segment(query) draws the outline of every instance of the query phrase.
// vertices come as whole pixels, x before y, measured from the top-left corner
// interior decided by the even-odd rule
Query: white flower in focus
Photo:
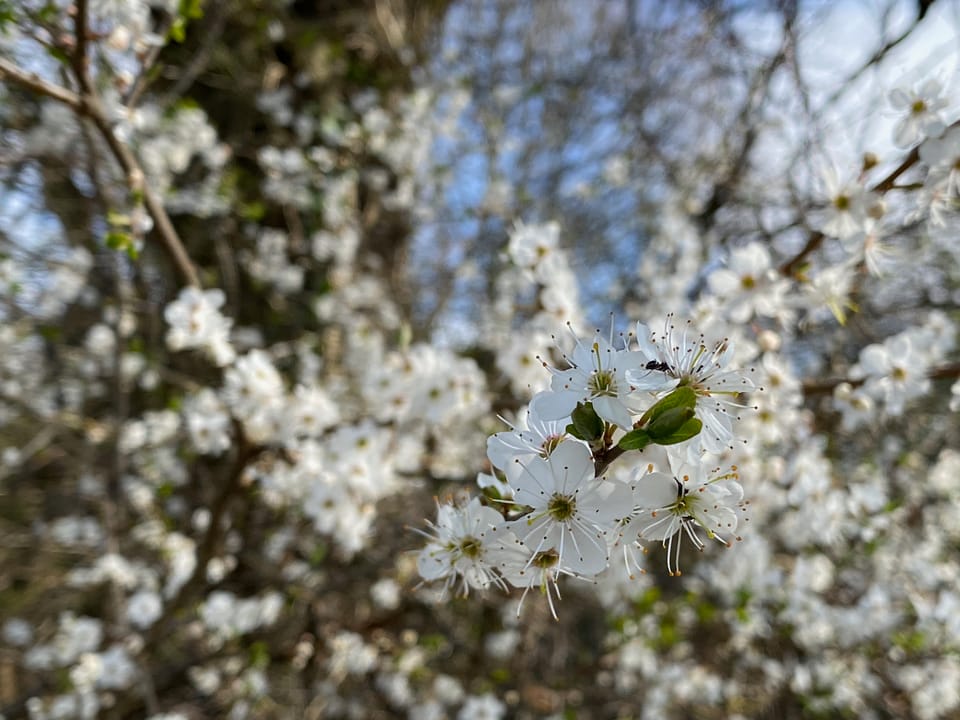
[[[896,109],[907,114],[897,124],[894,130],[894,142],[901,147],[909,147],[926,138],[940,136],[946,127],[939,115],[939,111],[945,109],[948,103],[937,80],[931,79],[914,89],[895,88],[890,94],[891,105]]]
[[[215,363],[219,366],[227,365],[235,359],[235,352],[229,341],[229,333],[232,321],[221,314],[219,310],[225,300],[223,292],[218,289],[203,291],[194,287],[185,287],[176,300],[167,305],[164,311],[164,318],[170,326],[166,336],[167,346],[174,351],[195,348],[205,349]]]
[[[551,451],[567,438],[566,428],[569,423],[569,417],[553,420],[544,420],[538,417],[536,413],[528,409],[526,413],[526,428],[520,422],[511,426],[511,430],[493,434],[487,439],[487,454],[493,466],[502,470],[507,470],[515,458],[526,458],[532,456],[547,457]]]
[[[482,490],[490,487],[500,499],[513,500],[513,490],[505,480],[501,480],[496,474],[478,473],[477,478],[477,485]]]
[[[698,533],[702,529],[709,538],[730,547],[745,507],[742,488],[737,480],[735,468],[729,473],[709,475],[702,465],[692,466],[683,462],[674,470],[674,474],[650,472],[639,479],[634,495],[640,509],[636,525],[641,539],[660,541],[666,550],[668,573],[672,576],[680,576],[679,561],[680,545],[685,535],[699,551],[705,546]]]
[[[616,349],[614,343],[612,327],[609,340],[602,337],[598,332],[589,346],[582,343],[580,338],[575,336],[575,346],[570,356],[564,356],[570,367],[563,369],[548,367],[553,376],[551,383],[551,391],[538,394],[530,403],[530,410],[544,420],[559,420],[570,416],[578,403],[591,402],[596,413],[601,419],[629,430],[632,425],[632,409],[627,405],[628,397],[633,390],[626,377],[629,372],[642,366],[644,359],[641,354],[629,350],[624,341],[624,347]]]
[[[593,459],[586,445],[573,441],[562,442],[547,458],[535,457],[524,465],[515,460],[521,471],[510,474],[510,482],[515,490],[515,503],[532,508],[530,514],[510,524],[509,529],[516,533],[521,542],[529,546],[534,555],[550,549],[557,551],[557,568],[586,578],[595,576],[606,568],[608,559],[606,534],[630,508],[630,488],[620,483],[596,478]]]
[[[637,326],[637,338],[643,363],[639,368],[628,371],[625,377],[635,391],[665,394],[679,386],[689,386],[697,394],[696,415],[703,424],[703,429],[697,437],[704,448],[713,453],[722,452],[733,439],[731,411],[741,408],[736,399],[739,393],[754,390],[755,384],[739,372],[725,367],[734,354],[732,344],[724,340],[708,346],[703,335],[694,332],[689,322],[684,325],[683,332],[678,335],[671,316],[667,316],[663,333],[659,337],[641,322]]]
[[[550,612],[554,619],[558,619],[554,598],[560,599],[558,580],[561,575],[575,575],[559,566],[559,552],[552,548],[538,551],[524,543],[511,531],[502,525],[491,530],[489,534],[492,538],[489,548],[489,559],[497,568],[501,576],[514,587],[524,589],[517,610],[517,617],[521,613],[523,604],[530,589],[537,588],[546,596]]]
[[[493,584],[502,585],[502,581],[497,575],[487,555],[489,542],[487,533],[493,526],[502,524],[503,518],[498,512],[481,504],[479,498],[474,498],[461,508],[450,504],[438,505],[437,522],[429,523],[432,534],[422,533],[431,540],[418,556],[417,566],[420,574],[426,580],[445,579],[444,594],[460,578],[460,594],[466,596],[471,588],[484,589]]]

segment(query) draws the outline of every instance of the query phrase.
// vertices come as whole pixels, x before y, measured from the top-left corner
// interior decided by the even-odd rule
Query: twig
[[[95,124],[127,176],[130,184],[134,191],[139,190],[142,194],[145,206],[153,219],[162,241],[186,281],[191,285],[200,287],[199,277],[162,203],[149,184],[145,182],[145,175],[138,161],[128,147],[117,138],[98,99],[94,96],[85,96],[84,101],[84,112]]]
[[[93,93],[89,78],[85,73],[77,78],[82,88],[87,88],[82,95],[44,80],[35,74],[27,72],[5,59],[0,57],[0,80],[6,79],[42,95],[66,104],[79,114],[88,117],[94,124],[107,143],[113,155],[125,173],[133,191],[142,193],[145,205],[152,218],[162,242],[186,282],[194,286],[200,287],[199,277],[160,199],[145,181],[145,175],[138,161],[129,148],[117,138],[98,97]]]
[[[4,58],[0,57],[0,80],[9,80],[36,93],[56,100],[67,105],[77,112],[81,114],[84,110],[83,101],[78,94],[68,89],[55,85],[44,80],[34,73],[28,73]]]
[[[806,259],[812,253],[821,245],[826,236],[821,231],[813,231],[809,237],[806,243],[799,253],[780,266],[780,273],[789,277],[794,275],[797,269]],[[896,180],[919,160],[919,147],[915,147],[898,166],[885,177],[870,188],[871,192],[882,194],[895,187]],[[955,122],[951,127],[958,126]]]

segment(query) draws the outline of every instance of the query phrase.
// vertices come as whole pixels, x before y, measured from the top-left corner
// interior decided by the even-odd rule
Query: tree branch
[[[84,109],[83,102],[80,96],[71,90],[55,85],[44,80],[34,73],[29,73],[23,70],[5,58],[0,57],[0,80],[8,80],[37,94],[51,98],[67,105],[77,112],[82,113]]]
[[[98,97],[92,92],[77,93],[44,80],[33,73],[28,73],[4,58],[0,58],[0,80],[8,80],[38,94],[64,103],[80,115],[88,117],[95,125],[126,175],[128,183],[134,192],[142,194],[145,205],[153,220],[161,241],[187,284],[200,287],[199,276],[160,199],[145,180],[145,173],[131,150],[117,138]],[[89,85],[89,79],[85,74],[77,78],[81,86]]]
[[[809,237],[807,242],[798,254],[780,266],[780,274],[790,277],[794,275],[797,269],[806,259],[812,253],[821,245],[826,236],[821,231],[813,231]],[[893,188],[897,179],[919,160],[919,146],[914,148],[898,166],[885,177],[870,188],[871,192],[883,194]]]

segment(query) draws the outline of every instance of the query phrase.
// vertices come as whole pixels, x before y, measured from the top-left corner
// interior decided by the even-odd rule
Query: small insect
[[[670,369],[669,365],[665,362],[661,361],[651,360],[644,366],[648,370],[655,370],[665,372]]]

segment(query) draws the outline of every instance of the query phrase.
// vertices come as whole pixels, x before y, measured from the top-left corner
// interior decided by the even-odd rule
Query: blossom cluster
[[[616,338],[597,333],[591,339],[573,336],[574,345],[560,368],[545,365],[552,375],[550,389],[533,396],[524,422],[488,438],[487,451],[494,474],[478,478],[486,495],[461,505],[441,504],[418,560],[418,570],[425,580],[443,580],[446,589],[456,585],[464,595],[472,588],[502,587],[539,588],[547,595],[552,614],[561,575],[591,580],[607,569],[612,559],[622,554],[627,574],[643,570],[639,560],[645,540],[660,542],[666,551],[669,575],[680,575],[680,546],[685,537],[700,551],[705,545],[701,535],[730,547],[745,519],[746,503],[735,467],[726,472],[708,468],[712,458],[734,441],[733,423],[742,394],[756,389],[749,377],[729,366],[731,349],[727,340],[710,345],[687,324],[680,330],[669,316],[660,335],[638,322],[636,332]],[[642,453],[646,464],[625,481],[604,475],[609,464],[623,453]]]

